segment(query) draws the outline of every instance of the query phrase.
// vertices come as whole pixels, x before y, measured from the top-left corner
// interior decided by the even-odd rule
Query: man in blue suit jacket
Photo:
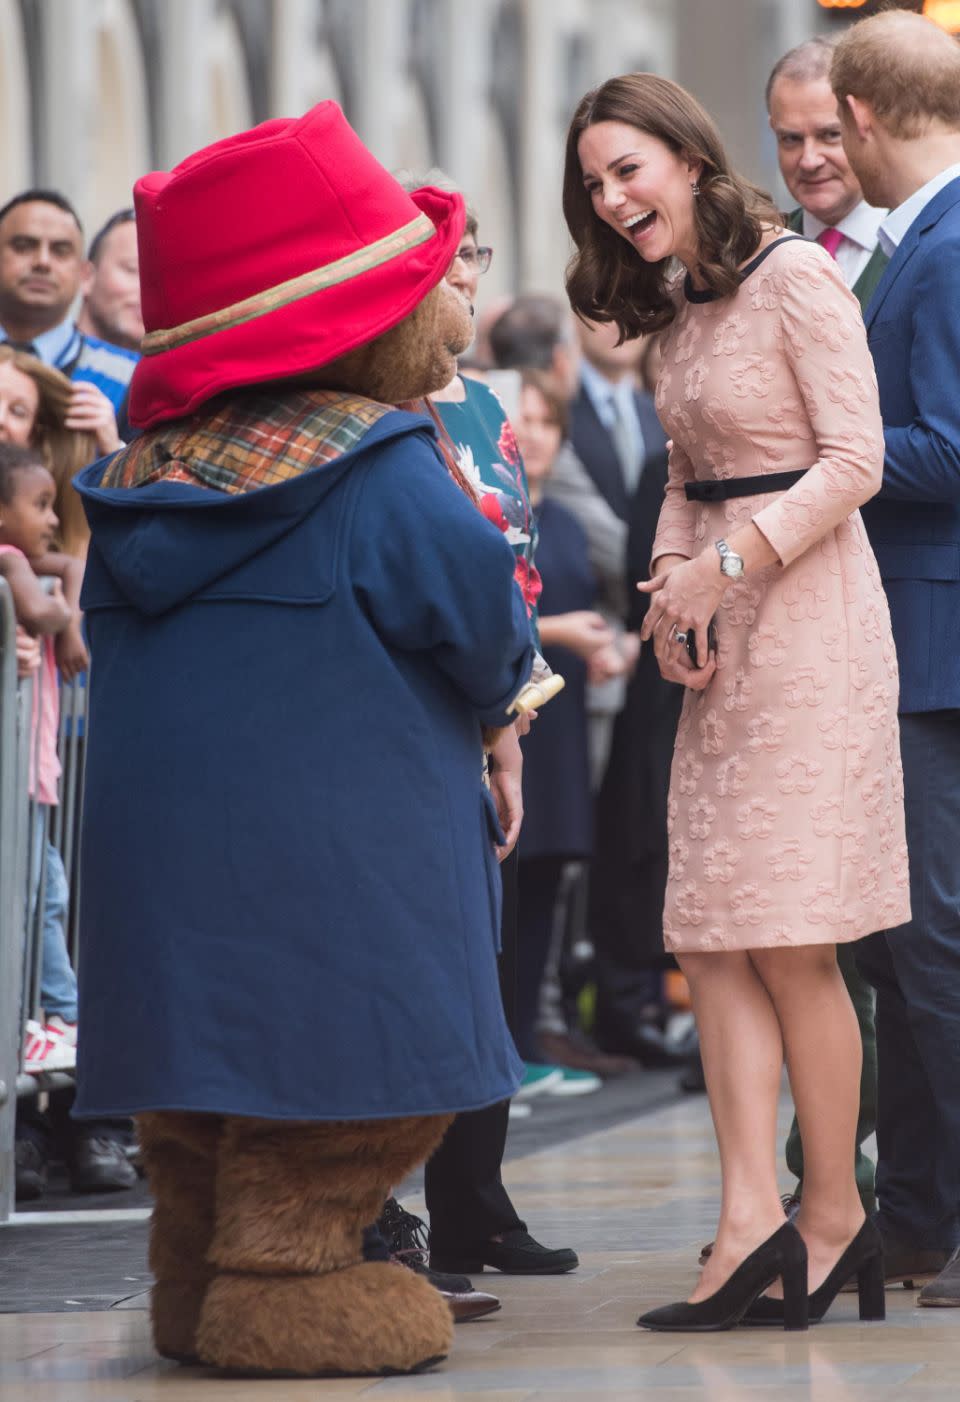
[[[921,1291],[920,1303],[960,1306],[960,1044],[960,391],[960,49],[946,33],[918,15],[892,11],[860,23],[839,42],[830,76],[840,107],[846,153],[869,203],[891,209],[878,234],[890,262],[866,309],[866,324],[878,375],[885,442],[883,490],[862,512],[887,590],[901,677],[900,717],[913,918],[907,925],[869,937],[857,947],[861,969],[877,991],[879,1083],[877,1185],[889,1280],[941,1273]]]

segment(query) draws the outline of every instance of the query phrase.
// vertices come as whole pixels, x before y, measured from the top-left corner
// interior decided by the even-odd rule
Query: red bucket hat
[[[130,389],[130,422],[144,428],[186,414],[225,389],[299,374],[328,363],[397,325],[446,274],[464,229],[464,204],[459,195],[429,187],[408,194],[363,145],[336,103],[327,101],[297,119],[273,120],[196,152],[171,171],[147,174],[134,187],[145,335]]]

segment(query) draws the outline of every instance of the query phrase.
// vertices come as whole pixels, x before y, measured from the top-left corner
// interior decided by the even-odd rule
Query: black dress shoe
[[[699,1303],[680,1302],[649,1311],[637,1320],[638,1326],[657,1331],[682,1332],[711,1332],[731,1329],[740,1322],[757,1299],[778,1278],[782,1279],[784,1291],[781,1323],[786,1330],[799,1331],[808,1328],[807,1252],[802,1238],[792,1223],[786,1223],[742,1262],[719,1290]]]
[[[442,1271],[480,1273],[486,1267],[492,1267],[505,1274],[522,1275],[549,1275],[566,1273],[577,1268],[579,1261],[577,1254],[570,1248],[550,1249],[540,1244],[525,1230],[517,1228],[503,1233],[474,1247],[458,1252],[446,1252],[431,1248],[430,1264],[433,1268]]]
[[[861,1321],[882,1321],[885,1317],[883,1250],[882,1238],[873,1221],[867,1219],[822,1284],[809,1296],[808,1311],[810,1323],[819,1323],[836,1297],[850,1280],[856,1280],[859,1300],[859,1314]],[[751,1305],[741,1323],[747,1325],[784,1325],[784,1301],[761,1296]]]
[[[706,1083],[702,1059],[698,1051],[695,1055],[691,1056],[686,1067],[679,1080],[679,1087],[685,1094],[698,1094],[706,1092]]]
[[[80,1132],[74,1134],[67,1161],[71,1190],[76,1193],[94,1193],[125,1190],[137,1184],[137,1171],[127,1158],[122,1144],[101,1132],[92,1134]]]
[[[15,1142],[15,1198],[16,1202],[36,1200],[41,1197],[46,1186],[48,1157],[40,1143],[30,1135],[22,1136],[18,1135]]]
[[[492,1294],[475,1290],[470,1280],[465,1275],[449,1274],[434,1269],[428,1264],[429,1234],[424,1221],[404,1208],[391,1196],[386,1201],[375,1227],[366,1229],[364,1236],[364,1254],[366,1259],[391,1259],[421,1276],[446,1299],[455,1322],[465,1322],[499,1310],[501,1301]]]
[[[603,1038],[600,1048],[607,1052],[632,1058],[648,1069],[656,1069],[687,1066],[697,1050],[698,1042],[695,1028],[679,1042],[671,1042],[657,1021],[653,1019],[641,1019],[617,1035]]]

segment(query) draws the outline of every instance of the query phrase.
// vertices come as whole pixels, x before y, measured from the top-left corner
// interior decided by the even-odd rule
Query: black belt
[[[685,483],[685,491],[688,501],[712,502],[723,501],[731,498],[776,492],[790,488],[805,476],[807,469],[802,470],[719,479],[699,480]]]

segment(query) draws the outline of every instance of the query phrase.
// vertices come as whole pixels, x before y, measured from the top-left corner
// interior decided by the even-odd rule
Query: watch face
[[[743,566],[741,557],[731,553],[723,557],[721,561],[721,571],[726,575],[730,577],[739,577],[743,571]]]

